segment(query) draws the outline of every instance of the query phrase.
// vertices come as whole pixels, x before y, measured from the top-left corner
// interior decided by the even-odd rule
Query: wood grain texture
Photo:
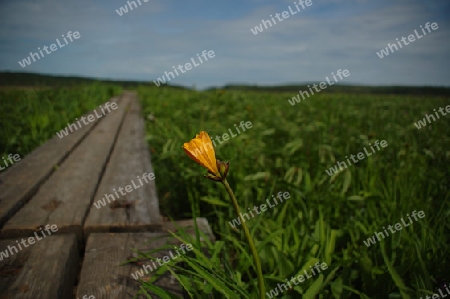
[[[0,228],[30,199],[40,185],[51,175],[55,168],[62,162],[96,125],[101,118],[93,122],[88,124],[60,139],[56,136],[29,154],[0,174]],[[118,98],[114,98],[109,101],[118,101]],[[85,116],[91,113],[90,111]]]
[[[116,136],[125,114],[130,98],[126,93],[118,104],[118,108],[103,116],[101,121],[69,156],[53,174],[39,189],[35,196],[15,215],[5,224],[0,235],[5,238],[10,237],[29,236],[39,227],[48,224],[56,224],[58,228],[58,233],[76,233],[79,241],[82,241],[82,226],[90,206],[105,165],[113,147]]]
[[[105,199],[106,195],[112,196],[109,203],[105,201],[106,205],[99,208],[93,205],[90,210],[84,226],[85,235],[95,232],[127,232],[160,231],[162,226],[162,218],[159,213],[159,203],[156,191],[155,180],[142,180],[143,173],[154,173],[150,160],[150,154],[145,139],[145,124],[141,114],[141,109],[136,97],[134,97],[120,132],[114,149],[95,197],[94,203]],[[125,189],[129,185],[131,192],[123,191],[121,195],[118,188]],[[141,184],[137,177],[141,178]],[[116,197],[113,192],[117,191]]]
[[[16,253],[0,261],[0,299],[50,299],[73,298],[73,286],[76,280],[79,259],[76,238],[74,234],[57,236],[49,236],[32,244]],[[0,241],[0,251],[8,250],[6,246],[17,245],[14,239]]]
[[[91,233],[88,239],[79,283],[76,294],[79,299],[86,295],[94,295],[96,299],[105,298],[117,299],[128,298],[132,298],[139,292],[139,284],[135,278],[131,275],[132,273],[136,275],[136,271],[143,270],[143,265],[152,266],[148,260],[143,260],[138,263],[117,266],[130,259],[138,257],[138,254],[131,249],[136,249],[141,252],[147,252],[167,244],[179,246],[181,243],[166,232],[160,233]],[[179,230],[183,230],[195,239],[195,230],[193,230],[194,220],[193,219],[173,222],[164,222],[164,229],[174,231]],[[180,296],[182,295],[181,288],[176,280],[169,274],[157,281],[156,285],[162,288]],[[200,231],[207,236],[211,235],[214,242],[214,236],[206,218],[197,218],[197,223]],[[150,255],[153,257],[162,259],[165,255],[170,257],[169,249]],[[153,272],[158,268],[147,268],[148,270],[141,279],[146,279],[151,277]],[[172,256],[176,256],[176,252],[172,252]],[[147,298],[143,296],[138,298]],[[160,298],[156,296],[152,298]]]
[[[179,242],[170,237],[160,238],[168,234],[160,233],[91,233],[88,239],[79,283],[76,294],[77,298],[81,298],[85,295],[93,295],[97,299],[120,299],[133,298],[139,291],[139,282],[133,278],[131,274],[142,269],[142,265],[131,264],[127,264],[123,266],[117,266],[138,255],[131,250],[134,248],[142,252],[146,252],[168,244],[178,245]],[[169,276],[165,276],[155,284],[182,297],[182,292],[180,287],[174,279]],[[169,255],[169,251],[165,250],[151,255],[156,258]],[[153,273],[149,271],[147,278]],[[138,298],[146,298],[142,296]]]

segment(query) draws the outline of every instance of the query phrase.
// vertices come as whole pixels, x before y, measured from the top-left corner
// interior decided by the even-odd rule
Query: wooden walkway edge
[[[156,187],[158,178],[154,174],[145,137],[145,124],[136,92],[124,92],[121,96],[108,100],[117,103],[118,109],[62,138],[56,136],[4,172],[0,176],[0,299],[27,298],[57,299],[82,298],[133,298],[139,290],[139,284],[135,277],[140,268],[132,264],[118,266],[137,254],[133,250],[149,251],[167,244],[180,245],[178,241],[167,233],[181,227],[195,237],[194,220],[185,220],[174,223],[164,222],[160,213]],[[172,277],[168,276],[156,282],[158,286],[182,297],[182,289]],[[213,242],[214,236],[206,218],[197,218],[197,223],[201,231]],[[159,255],[170,254],[167,250]]]
[[[100,119],[96,119],[95,121],[66,136],[61,139],[56,135],[46,143],[35,150],[20,161],[20,163],[15,164],[6,171],[0,174],[0,227],[31,198],[38,188],[53,172],[81,142],[98,123]],[[114,98],[110,101],[118,102],[119,98]]]

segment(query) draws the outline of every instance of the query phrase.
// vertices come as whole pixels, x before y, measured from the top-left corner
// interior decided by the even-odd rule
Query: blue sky
[[[120,16],[115,11],[128,2],[120,0],[1,0],[0,5],[0,70],[25,71],[51,74],[74,75],[103,78],[152,81],[179,64],[185,64],[204,50],[214,50],[215,57],[173,79],[169,83],[202,88],[233,83],[268,85],[299,83],[309,81],[322,81],[338,69],[349,69],[350,75],[343,83],[374,85],[421,85],[450,86],[450,1],[438,0],[422,1],[312,0],[312,5],[256,35],[250,29],[269,19],[269,15],[288,11],[288,5],[294,9],[294,1],[243,0],[239,1],[207,1],[141,0],[142,5]],[[22,69],[18,62],[27,57],[31,51],[36,52],[38,47],[49,46],[69,31],[78,31],[82,37]],[[419,29],[427,22],[438,22],[438,29],[381,59],[375,54],[390,43]]]

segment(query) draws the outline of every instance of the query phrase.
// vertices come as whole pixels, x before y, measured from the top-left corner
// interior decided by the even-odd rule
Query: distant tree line
[[[45,86],[51,87],[60,86],[73,86],[96,83],[101,83],[118,85],[124,88],[134,88],[140,86],[144,86],[156,88],[152,81],[132,81],[120,80],[100,79],[72,76],[60,76],[21,72],[0,72],[0,86],[44,87]],[[335,84],[320,92],[323,93],[337,93],[360,94],[399,94],[422,95],[433,95],[450,96],[450,88],[446,87],[420,86],[369,86],[349,85]],[[252,85],[229,84],[222,87],[212,87],[207,90],[231,90],[250,91],[273,92],[282,92],[297,93],[301,90],[308,90],[308,86],[315,82],[295,85],[262,86]],[[179,89],[192,89],[189,87],[174,85],[162,84],[161,87],[167,87]]]
[[[422,86],[368,86],[348,85],[336,84],[325,89],[320,92],[322,93],[338,93],[361,94],[399,94],[422,95],[435,95],[450,96],[450,88],[444,87]],[[221,88],[211,88],[214,89],[233,90],[252,91],[275,92],[288,92],[297,93],[301,90],[306,91],[308,90],[308,85],[312,86],[313,82],[300,85],[291,85],[269,86],[245,85],[227,85]]]
[[[65,76],[47,75],[34,73],[18,72],[0,72],[0,86],[42,87],[45,86],[51,87],[62,86],[74,86],[86,84],[99,83],[119,85],[125,88],[131,88],[141,86],[155,86],[150,80],[148,81],[129,81],[121,80],[99,79],[82,77],[72,76]],[[183,88],[183,87],[171,85],[172,88]]]

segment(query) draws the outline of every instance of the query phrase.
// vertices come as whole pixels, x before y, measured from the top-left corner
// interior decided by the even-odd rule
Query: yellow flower
[[[209,136],[206,131],[201,131],[197,136],[188,143],[184,143],[183,148],[187,155],[193,160],[197,163],[204,167],[209,171],[208,178],[218,181],[222,181],[226,177],[228,170],[228,163],[226,163],[216,160],[214,148],[211,140]]]

